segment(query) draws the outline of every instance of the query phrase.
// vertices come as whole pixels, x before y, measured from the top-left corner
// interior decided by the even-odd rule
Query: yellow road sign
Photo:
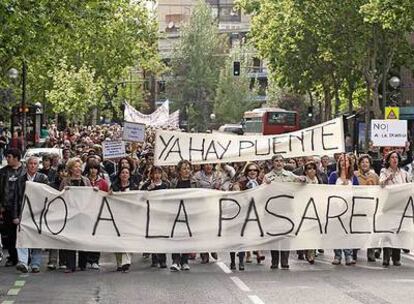
[[[398,120],[400,115],[399,111],[399,107],[385,107],[385,119],[396,119]]]

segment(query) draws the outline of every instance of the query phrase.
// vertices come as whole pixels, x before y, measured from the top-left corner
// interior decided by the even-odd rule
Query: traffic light
[[[312,117],[313,115],[313,106],[309,106],[308,109],[308,117]]]
[[[238,61],[234,61],[233,64],[233,75],[236,76],[240,76],[240,62]]]

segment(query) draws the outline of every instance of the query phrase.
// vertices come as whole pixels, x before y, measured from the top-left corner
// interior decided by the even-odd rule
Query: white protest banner
[[[284,183],[265,185],[242,192],[227,192],[205,189],[177,189],[142,192],[138,191],[108,194],[85,187],[73,187],[61,192],[43,184],[27,182],[24,204],[18,235],[17,246],[27,248],[47,248],[110,252],[148,252],[152,253],[234,251],[259,250],[293,250],[313,248],[372,248],[389,247],[414,249],[414,189],[412,184],[388,186],[384,188],[377,186],[349,186]]]
[[[175,165],[181,160],[185,159],[190,161],[195,164],[250,161],[263,160],[271,159],[273,155],[279,153],[286,157],[296,157],[310,155],[331,155],[345,151],[343,123],[342,117],[308,128],[294,132],[277,135],[259,136],[243,136],[223,134],[187,133],[173,131],[159,130],[156,131],[155,147],[155,164],[160,166],[169,165]]]
[[[126,156],[125,147],[125,142],[121,141],[104,141],[103,143],[102,141],[103,154],[103,158],[108,159],[114,158],[118,158]]]
[[[124,121],[123,132],[123,134],[122,139],[126,141],[140,142],[144,142],[145,140],[145,124],[142,124]]]
[[[371,120],[371,140],[374,146],[382,146],[403,147],[406,145],[407,139],[407,120]]]
[[[151,114],[147,115],[142,113],[138,111],[126,102],[125,101],[124,118],[125,121],[139,123],[154,127],[160,127],[168,125],[170,117],[169,116],[169,102],[167,99],[162,105]]]

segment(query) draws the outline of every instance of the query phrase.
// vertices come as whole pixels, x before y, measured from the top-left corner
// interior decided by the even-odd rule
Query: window
[[[284,112],[269,112],[268,115],[268,124],[271,125],[280,125],[295,126],[296,124],[296,113]]]
[[[233,5],[222,5],[224,6],[219,6],[219,22],[241,22],[241,12],[240,10],[235,8]]]
[[[246,133],[262,133],[262,119],[261,117],[258,117],[254,118],[246,118],[244,124],[244,129]]]

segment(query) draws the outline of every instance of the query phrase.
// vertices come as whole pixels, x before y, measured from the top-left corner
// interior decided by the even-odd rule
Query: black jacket
[[[0,171],[0,207],[10,210],[13,206],[15,197],[15,192],[17,185],[18,179],[26,173],[25,167],[22,164],[18,169],[14,169],[9,166],[3,167]]]
[[[26,184],[26,180],[28,182],[27,173],[26,173],[18,179],[17,184],[15,195],[15,198],[12,210],[12,218],[19,218],[21,213],[21,209],[23,202]],[[37,172],[33,181],[39,183],[48,184],[49,181],[48,178],[45,174]]]

